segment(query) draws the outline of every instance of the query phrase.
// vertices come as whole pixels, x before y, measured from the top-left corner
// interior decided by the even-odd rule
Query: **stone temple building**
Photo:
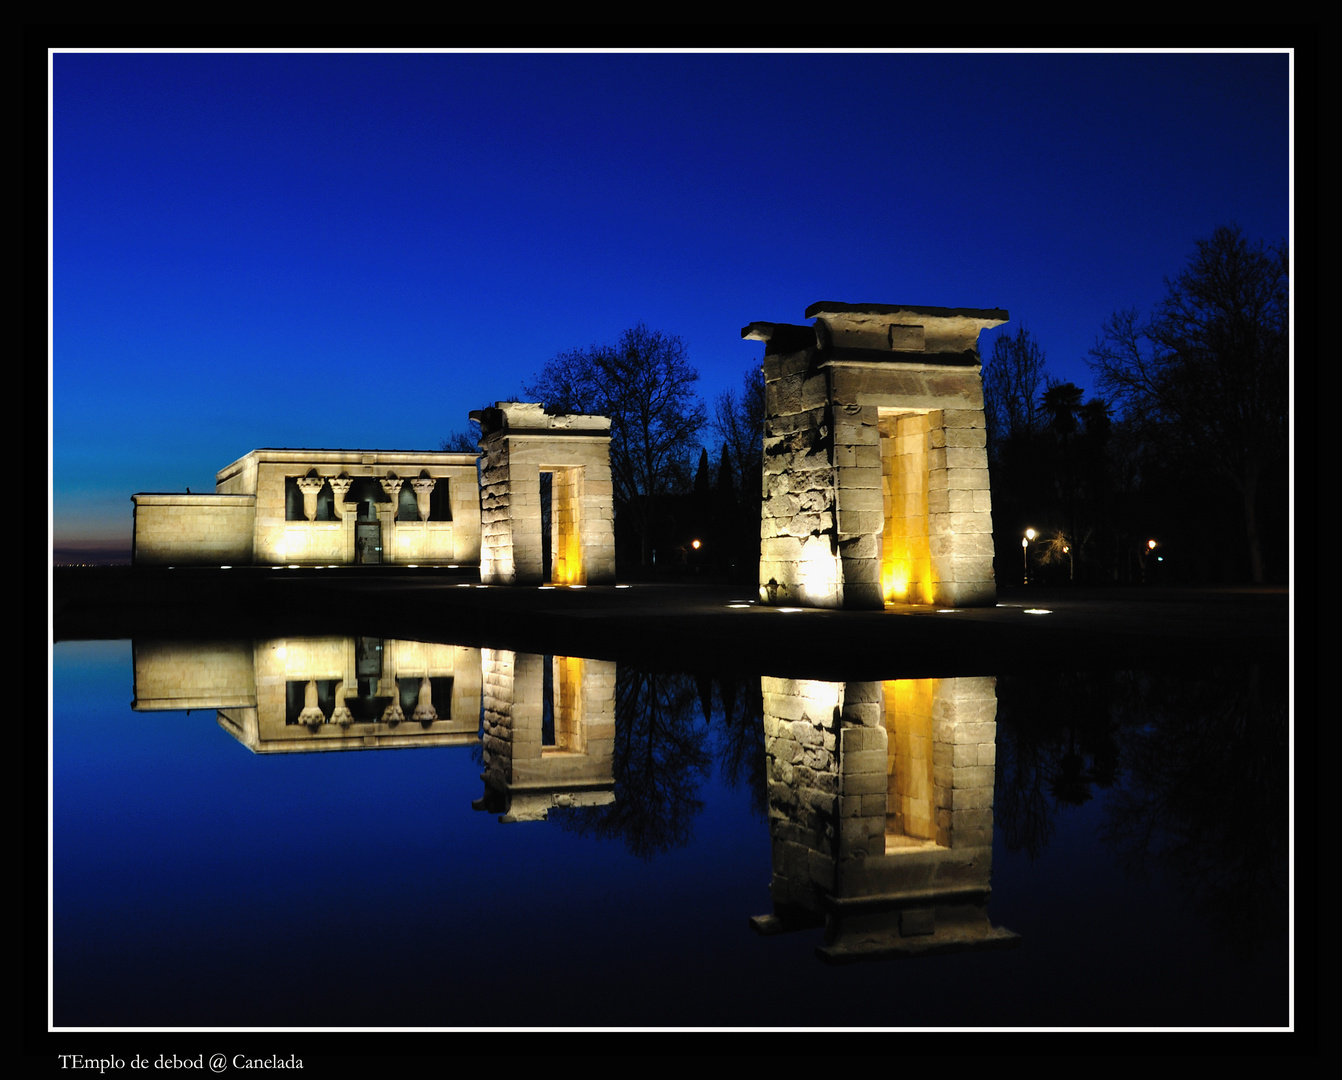
[[[475,453],[361,450],[255,449],[217,473],[215,493],[134,494],[133,562],[142,565],[341,565],[377,563],[431,565],[476,564],[480,557],[480,504]]]
[[[813,325],[750,323],[741,336],[765,342],[765,431],[759,596],[766,603],[833,608],[879,608],[889,601],[963,606],[995,603],[991,509],[978,335],[1008,320],[1007,311],[819,302],[805,310]]]

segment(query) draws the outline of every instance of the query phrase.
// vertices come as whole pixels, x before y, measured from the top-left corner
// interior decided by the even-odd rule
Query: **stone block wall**
[[[933,767],[937,801],[937,844],[953,848],[992,847],[992,814],[995,774],[996,700],[995,677],[962,677],[939,680],[933,703]]]
[[[223,496],[208,494],[137,494],[131,497],[134,505],[133,561],[138,565],[250,565],[253,557],[253,526],[255,514],[255,497],[249,495]]]

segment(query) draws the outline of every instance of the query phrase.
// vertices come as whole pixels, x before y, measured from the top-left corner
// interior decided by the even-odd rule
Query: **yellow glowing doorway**
[[[908,679],[883,682],[884,721],[887,732],[887,781],[886,852],[946,845],[946,829],[939,828],[935,778],[933,713],[939,679]]]
[[[881,409],[878,417],[882,468],[883,513],[881,583],[885,602],[931,603],[933,594],[932,569],[929,534],[929,447],[930,419],[928,414]]]
[[[586,578],[581,539],[581,507],[583,491],[583,469],[579,467],[557,467],[541,469],[552,476],[550,513],[551,565],[550,583],[557,585],[586,585]]]

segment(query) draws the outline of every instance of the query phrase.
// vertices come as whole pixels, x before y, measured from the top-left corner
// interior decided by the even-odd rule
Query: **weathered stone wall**
[[[827,373],[813,368],[813,349],[766,354],[763,366],[765,386],[764,460],[761,511],[760,597],[771,603],[823,607],[843,607],[843,585],[836,530],[838,487]],[[847,451],[838,457],[849,465],[856,455]]]
[[[986,913],[991,871],[993,778],[995,762],[995,679],[958,678],[836,683],[798,681],[765,677],[762,681],[771,838],[773,843],[772,918],[756,922],[772,933],[825,916],[825,953],[833,958],[911,953],[1005,943],[1015,936],[992,926]]]
[[[933,760],[938,803],[937,814],[937,843],[950,848],[985,847],[991,851],[993,826],[992,812],[995,776],[996,701],[995,678],[987,677],[940,679],[933,704]]]
[[[775,910],[795,908],[817,912],[823,895],[833,890],[839,841],[839,790],[838,745],[839,717],[843,701],[843,684],[765,677],[761,682],[773,873],[770,887]]]
[[[225,496],[205,494],[137,494],[132,497],[134,508],[133,561],[139,565],[248,565],[252,563],[255,498],[249,495]]]

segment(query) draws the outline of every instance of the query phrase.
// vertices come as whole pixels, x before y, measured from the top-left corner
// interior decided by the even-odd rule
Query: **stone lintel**
[[[469,412],[470,419],[480,424],[482,437],[498,432],[554,436],[572,434],[594,436],[609,435],[610,419],[604,416],[551,411],[539,403],[512,402],[500,401],[493,407]]]
[[[980,331],[1008,322],[1008,313],[1001,309],[944,308],[902,305],[852,304],[824,301],[807,307],[806,316],[819,319],[816,325],[818,339],[840,345],[935,354],[962,353],[975,350]]]
[[[977,350],[972,347],[962,352],[929,352],[886,351],[868,348],[833,347],[819,361],[817,367],[852,367],[857,368],[878,366],[889,369],[925,370],[930,366],[978,367],[981,362]]]
[[[880,304],[856,304],[821,300],[809,306],[804,313],[807,318],[823,318],[835,327],[878,322],[888,325],[909,324],[926,326],[933,322],[952,323],[977,326],[975,332],[1005,323],[1010,319],[1005,309],[982,309]]]
[[[794,352],[818,346],[815,326],[765,322],[752,322],[741,330],[742,339],[762,341],[766,343],[766,354]]]

